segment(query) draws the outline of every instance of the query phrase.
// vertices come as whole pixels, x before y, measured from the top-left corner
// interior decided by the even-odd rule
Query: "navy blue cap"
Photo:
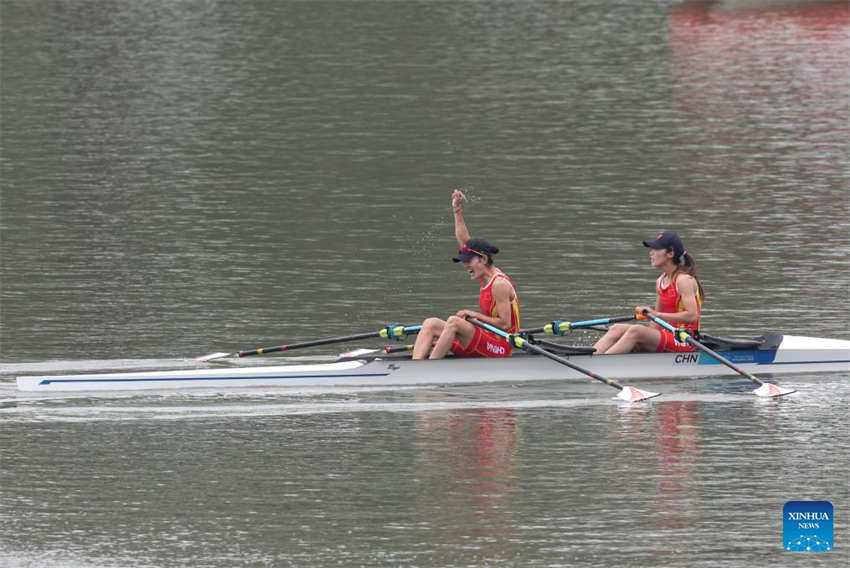
[[[656,240],[650,241],[643,241],[644,246],[652,249],[661,250],[672,250],[674,254],[674,258],[678,258],[686,251],[678,233],[671,231],[666,231],[656,236]]]
[[[455,262],[459,262],[468,261],[477,256],[490,258],[499,252],[498,247],[492,246],[489,242],[482,238],[469,238],[466,242],[459,250],[457,255],[451,259]]]

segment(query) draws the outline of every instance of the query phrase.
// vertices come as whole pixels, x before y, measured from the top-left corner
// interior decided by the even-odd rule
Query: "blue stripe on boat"
[[[774,361],[777,351],[771,350],[748,350],[746,351],[718,352],[720,354],[734,363],[766,365],[766,364],[777,365],[810,365],[844,363],[850,363],[850,359],[826,360],[812,360],[778,361]],[[718,360],[704,352],[700,352],[698,363],[700,365],[718,365],[722,364]]]
[[[826,360],[804,361],[797,361],[775,362],[770,363],[776,365],[785,365],[808,364],[820,364],[843,363],[850,363],[850,359],[846,359],[842,360],[841,359],[837,360]]]
[[[80,379],[44,379],[39,384],[44,385],[55,383],[92,383],[115,382],[161,382],[184,381],[230,381],[265,379],[338,378],[378,377],[391,375],[388,373],[361,373],[359,374],[340,374],[314,375],[244,376],[220,377],[155,377],[133,378],[116,378]]]
[[[742,351],[718,352],[721,355],[734,363],[743,364],[772,364],[778,351],[774,350],[746,350]],[[699,365],[721,365],[722,363],[707,353],[700,352]]]

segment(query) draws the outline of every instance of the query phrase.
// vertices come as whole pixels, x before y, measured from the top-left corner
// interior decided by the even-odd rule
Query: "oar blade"
[[[363,348],[361,349],[357,349],[342,353],[337,356],[340,358],[353,358],[371,354],[380,353],[384,352],[384,349],[369,349]]]
[[[616,396],[620,399],[629,402],[638,402],[660,396],[661,393],[656,393],[636,388],[635,386],[625,385]]]
[[[762,397],[777,397],[787,395],[796,392],[795,389],[780,387],[774,384],[768,383],[763,383],[760,387],[752,391],[755,395]]]
[[[222,352],[214,353],[194,358],[196,361],[205,362],[217,359],[226,358],[235,354]]]

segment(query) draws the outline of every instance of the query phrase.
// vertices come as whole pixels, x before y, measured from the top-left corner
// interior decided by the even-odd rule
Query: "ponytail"
[[[695,261],[692,255],[685,250],[679,257],[674,257],[674,262],[677,266],[673,274],[673,280],[674,282],[679,273],[684,273],[689,275],[695,279],[697,283],[699,295],[701,300],[704,300],[705,296],[704,289],[697,275]]]

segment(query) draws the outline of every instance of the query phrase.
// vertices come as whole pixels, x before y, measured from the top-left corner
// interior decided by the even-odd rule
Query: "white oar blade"
[[[369,349],[363,348],[361,349],[357,349],[343,353],[338,355],[339,358],[353,358],[366,355],[382,352],[385,350],[381,349]]]
[[[661,393],[656,393],[639,389],[635,387],[626,385],[617,395],[617,398],[629,402],[637,402],[660,396]]]
[[[757,389],[752,392],[758,396],[763,397],[777,397],[787,395],[796,392],[796,389],[785,388],[769,383],[764,383]]]
[[[216,359],[224,358],[233,355],[230,353],[218,352],[207,355],[194,358],[197,361],[204,362]]]

